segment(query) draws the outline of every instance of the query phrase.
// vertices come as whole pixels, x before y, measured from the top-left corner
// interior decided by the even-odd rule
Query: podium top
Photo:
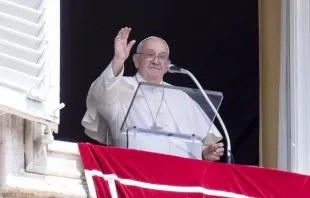
[[[218,137],[222,137],[221,135],[213,123],[215,116],[214,112],[201,93],[199,89],[187,88],[185,87],[173,86],[166,83],[156,84],[144,82],[140,82],[136,90],[121,127],[121,132],[126,132],[130,129],[135,128],[144,129],[148,131],[153,131],[157,133],[164,132],[168,134],[185,135],[194,136],[202,140],[209,132],[213,133]],[[205,92],[216,109],[218,110],[223,99],[223,94],[220,92],[204,90]]]

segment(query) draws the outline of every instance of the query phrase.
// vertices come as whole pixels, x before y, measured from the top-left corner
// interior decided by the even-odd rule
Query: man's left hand
[[[224,152],[224,145],[223,143],[219,143],[213,144],[215,143],[210,143],[206,145],[205,145],[203,149],[202,154],[203,160],[213,161],[217,161],[220,160],[220,157],[223,156]]]

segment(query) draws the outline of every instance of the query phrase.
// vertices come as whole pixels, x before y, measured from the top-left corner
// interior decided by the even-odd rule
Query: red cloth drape
[[[94,145],[86,143],[78,143],[79,147],[81,158],[86,174],[92,175],[93,183],[98,198],[112,197],[111,190],[113,186],[113,181],[110,187],[107,181],[109,177],[114,179],[116,186],[116,197],[125,198],[149,198],[153,197],[164,198],[195,198],[218,197],[243,197],[282,198],[310,198],[310,177],[303,175],[265,168],[226,164],[190,159],[136,150],[109,147]]]

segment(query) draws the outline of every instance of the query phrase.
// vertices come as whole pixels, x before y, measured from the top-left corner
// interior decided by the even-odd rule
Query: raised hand
[[[118,76],[122,69],[122,67],[126,59],[128,58],[132,47],[136,41],[134,40],[133,40],[128,43],[128,37],[131,30],[131,28],[129,28],[125,27],[120,30],[115,38],[114,43],[114,57],[112,61],[112,68],[114,76]]]
[[[128,57],[130,53],[131,49],[135,42],[135,40],[133,40],[128,43],[128,39],[131,29],[126,27],[120,30],[118,34],[115,38],[114,45],[114,58],[117,60],[121,61],[125,61]]]

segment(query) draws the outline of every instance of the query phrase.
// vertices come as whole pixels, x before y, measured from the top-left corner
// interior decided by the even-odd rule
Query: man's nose
[[[159,64],[160,60],[159,62],[159,57],[157,56],[156,55],[152,61],[154,64]]]

